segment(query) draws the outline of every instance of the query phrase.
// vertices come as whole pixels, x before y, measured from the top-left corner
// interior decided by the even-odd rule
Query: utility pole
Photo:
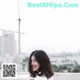
[[[21,48],[21,41],[20,28],[20,23],[21,19],[19,17],[18,22],[19,20],[18,27],[18,73],[19,71],[19,66],[20,60]]]
[[[21,40],[20,29],[20,23],[21,19],[19,17],[18,22],[19,20],[18,31],[18,52],[20,55],[21,51]]]
[[[18,73],[20,71],[19,68],[20,59],[21,49],[21,39],[20,30],[21,32],[20,27],[20,21],[21,23],[20,14],[20,7],[19,3],[20,5],[19,0],[18,1]]]

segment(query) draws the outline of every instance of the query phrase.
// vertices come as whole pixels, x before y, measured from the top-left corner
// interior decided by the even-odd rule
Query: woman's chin
[[[34,70],[34,72],[38,70],[34,69],[32,69],[33,72]]]

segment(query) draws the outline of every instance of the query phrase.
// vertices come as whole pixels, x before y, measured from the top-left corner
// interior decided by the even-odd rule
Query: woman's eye
[[[36,60],[33,60],[33,62],[36,62]]]
[[[32,62],[36,62],[36,60],[32,60]]]

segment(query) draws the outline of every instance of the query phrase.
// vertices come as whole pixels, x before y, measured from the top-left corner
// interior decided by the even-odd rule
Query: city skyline
[[[79,23],[80,19],[79,17],[80,13],[79,8],[80,10],[80,6],[77,8],[68,8],[58,9],[42,8],[29,8],[27,7],[27,3],[29,0],[26,1],[26,0],[23,1],[19,0],[20,15],[18,13],[18,0],[12,0],[14,1],[8,0],[5,1],[5,2],[1,0],[0,3],[0,11],[1,9],[0,18],[0,29],[10,30],[14,31],[18,31],[18,18],[20,17],[21,19],[21,32],[25,32],[25,34],[21,34],[21,46],[22,52],[31,52],[36,49],[42,49],[48,52],[64,52],[62,51],[71,52],[78,52],[76,51],[80,50],[80,40],[79,35],[80,37],[80,31],[79,29],[80,25]],[[80,3],[80,1],[75,1],[78,3]],[[17,38],[17,34],[15,32],[16,36],[16,40]],[[62,0],[63,3],[64,0]],[[72,1],[73,3],[75,2],[73,1]]]

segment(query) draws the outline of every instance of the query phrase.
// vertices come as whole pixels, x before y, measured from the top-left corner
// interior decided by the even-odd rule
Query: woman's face
[[[38,71],[40,67],[40,66],[36,59],[34,55],[31,57],[31,61],[32,71]]]

